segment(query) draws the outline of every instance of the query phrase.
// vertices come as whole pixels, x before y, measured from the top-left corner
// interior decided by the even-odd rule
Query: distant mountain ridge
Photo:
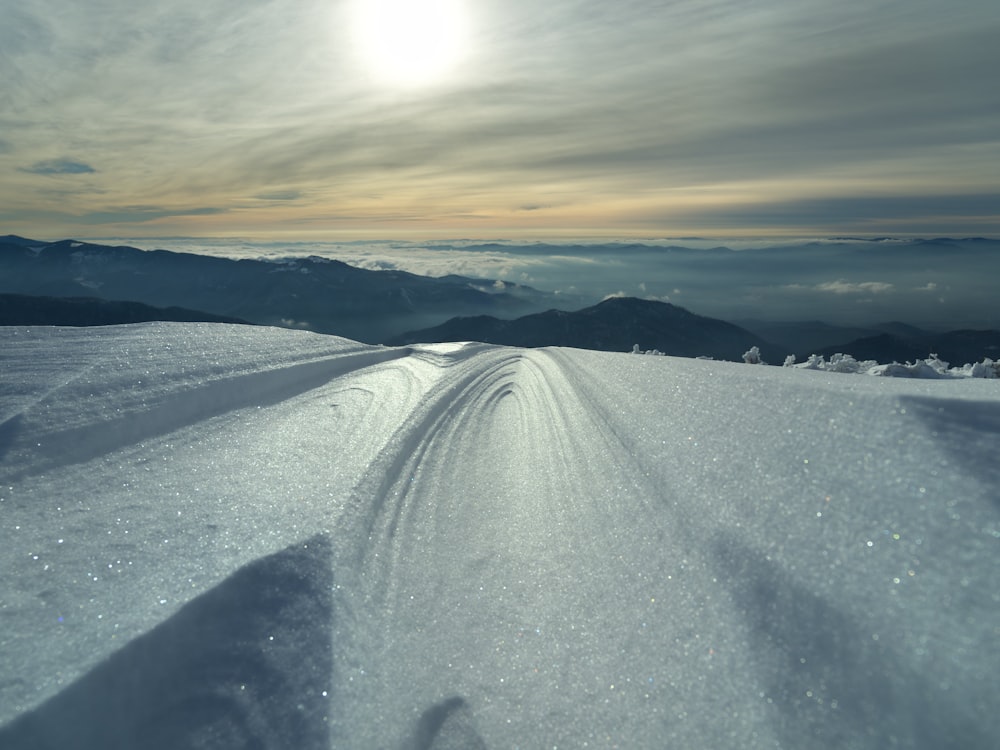
[[[834,354],[849,354],[859,360],[875,360],[881,363],[917,361],[934,354],[955,365],[978,362],[986,357],[1000,361],[1000,330],[958,330],[943,332],[931,332],[900,322],[888,322],[865,327],[849,327],[833,326],[817,321],[790,322],[740,321],[744,327],[774,343],[788,354],[795,354],[799,360],[814,354],[828,357]]]
[[[0,325],[5,326],[93,326],[116,325],[156,321],[191,322],[215,322],[239,324],[248,324],[246,320],[175,307],[159,308],[131,301],[104,300],[92,297],[45,297],[0,293]]]
[[[813,353],[828,356],[837,353],[849,354],[859,360],[875,360],[882,363],[915,361],[933,354],[954,365],[981,362],[985,357],[996,361],[1000,360],[1000,331],[990,330],[980,331],[960,330],[937,334],[923,333],[917,335],[903,336],[884,333],[855,340],[846,344],[823,348]]]
[[[594,306],[574,312],[551,310],[511,320],[500,320],[491,316],[459,317],[433,328],[415,331],[387,340],[390,345],[452,341],[473,341],[521,347],[560,346],[608,351],[629,351],[637,344],[644,350],[656,349],[668,355],[691,357],[705,356],[736,361],[752,346],[758,346],[765,355],[777,356],[778,350],[768,342],[746,330],[727,322],[694,314],[685,309],[668,303],[625,297],[612,297]]]
[[[515,284],[452,275],[434,278],[393,270],[372,271],[316,256],[271,260],[241,260],[163,250],[146,251],[126,246],[108,246],[71,240],[47,242],[7,234],[0,237],[0,295],[18,295],[0,299],[0,325],[102,325],[153,320],[200,320],[265,324],[330,333],[369,343],[403,344],[421,342],[471,340],[526,347],[553,345],[626,352],[634,346],[680,356],[739,360],[751,346],[759,346],[766,361],[778,365],[789,353],[797,356],[845,354],[886,363],[912,361],[936,354],[955,365],[1000,358],[1000,332],[967,330],[933,333],[899,322],[854,327],[832,326],[819,321],[781,322],[749,320],[732,323],[695,314],[671,304],[633,298],[616,298],[573,312],[549,309],[557,296]],[[668,247],[669,252],[732,253],[725,248],[704,251]],[[949,246],[950,240],[930,240],[922,245]],[[782,255],[784,248],[773,248],[769,252]]]
[[[370,271],[320,257],[295,258],[279,261],[224,258],[163,250],[146,251],[126,246],[107,246],[70,240],[48,243],[10,235],[0,238],[0,292],[45,297],[85,297],[138,302],[155,307],[179,307],[261,324],[308,329],[373,343],[418,325],[434,325],[455,316],[472,314],[519,315],[544,309],[551,301],[551,295],[518,285],[493,286],[493,282],[456,276],[440,279],[396,271]]]
[[[45,245],[47,243],[40,241],[32,240],[16,235],[9,234],[0,236],[0,243],[4,243],[26,247],[33,247]]]

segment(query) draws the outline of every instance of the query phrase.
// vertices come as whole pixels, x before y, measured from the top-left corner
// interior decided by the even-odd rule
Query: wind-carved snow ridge
[[[546,715],[569,713],[580,697],[551,686],[553,669],[570,685],[617,679],[615,659],[598,645],[609,632],[629,632],[638,613],[623,605],[621,622],[596,628],[572,614],[584,607],[614,607],[620,593],[658,568],[654,547],[664,531],[657,525],[629,536],[629,563],[609,555],[606,537],[625,527],[633,513],[656,502],[656,494],[636,483],[639,472],[618,436],[603,425],[571,374],[574,362],[557,352],[493,348],[480,351],[454,377],[444,379],[387,446],[385,460],[375,463],[354,497],[363,531],[346,535],[365,541],[360,555],[344,557],[339,569],[357,583],[342,587],[343,609],[359,616],[340,640],[357,644],[344,652],[340,673],[355,675],[340,697],[346,704],[344,734],[369,747],[391,746],[397,739],[389,732],[371,735],[370,706],[401,714],[454,693],[464,697],[478,722],[497,728],[512,712],[519,715],[515,744],[555,743],[562,730],[547,724]],[[520,685],[556,691],[536,706],[515,697]],[[514,693],[495,695],[481,683],[491,672]],[[652,569],[641,571],[630,562],[635,554],[651,562]],[[533,665],[536,682],[519,675],[520,665]],[[568,661],[559,667],[547,663],[550,657]]]
[[[253,371],[212,377],[163,392],[147,391],[130,403],[129,392],[136,389],[135,383],[110,383],[103,386],[104,394],[94,394],[95,387],[89,383],[81,388],[79,377],[50,391],[32,404],[33,410],[45,411],[67,402],[76,404],[85,399],[93,398],[99,407],[90,414],[76,414],[76,424],[34,425],[19,412],[0,423],[0,455],[11,451],[21,459],[22,471],[41,470],[46,467],[79,463],[116,450],[240,408],[269,406],[317,388],[346,373],[408,356],[410,349],[373,348],[358,352],[347,352],[312,360]],[[128,389],[118,397],[123,407],[107,410],[106,395],[114,388]],[[18,478],[17,471],[8,478]]]
[[[1000,529],[1000,394],[996,380],[856,378],[777,367],[563,349],[522,349],[459,343],[388,349],[299,332],[229,326],[157,324],[103,329],[0,329],[0,695],[0,747],[33,750],[151,747],[435,750],[502,747],[773,748],[825,747],[992,750],[1000,733],[996,558]]]

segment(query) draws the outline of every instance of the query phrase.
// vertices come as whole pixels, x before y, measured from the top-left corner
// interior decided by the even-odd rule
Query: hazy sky
[[[409,0],[409,10],[390,0],[177,0],[161,4],[119,0],[0,0],[0,231],[52,239],[68,236],[231,236],[287,238],[597,236],[840,234],[1000,235],[1000,11],[995,0],[678,0]]]

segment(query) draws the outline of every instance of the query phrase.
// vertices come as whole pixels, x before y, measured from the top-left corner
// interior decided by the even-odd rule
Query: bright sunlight
[[[424,85],[436,83],[445,78],[456,69],[465,52],[468,30],[462,0],[356,0],[354,7],[355,37],[361,54],[375,75],[384,82],[399,85]]]

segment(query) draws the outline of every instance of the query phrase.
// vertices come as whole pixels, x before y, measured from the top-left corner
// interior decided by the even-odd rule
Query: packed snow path
[[[101,329],[0,329],[0,523],[5,581],[0,587],[0,748],[58,748],[828,747],[989,748],[1000,734],[997,643],[1000,606],[995,563],[1000,531],[1000,390],[994,381],[906,382],[743,365],[555,349],[525,350],[471,344],[385,349],[304,333],[234,326],[152,324]]]

